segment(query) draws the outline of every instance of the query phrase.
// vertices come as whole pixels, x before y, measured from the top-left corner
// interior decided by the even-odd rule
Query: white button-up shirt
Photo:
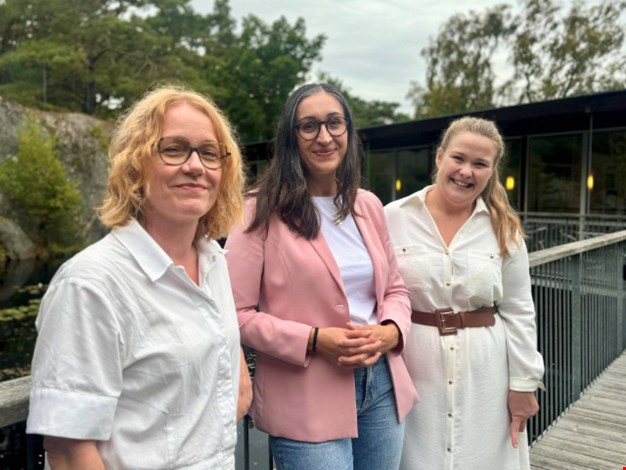
[[[421,400],[408,415],[401,469],[407,470],[517,470],[529,468],[526,434],[519,434],[519,449],[512,448],[509,431],[510,421],[506,400],[509,390],[535,391],[544,372],[543,361],[537,350],[535,319],[526,247],[522,242],[519,248],[510,240],[510,256],[502,259],[488,209],[480,197],[471,216],[447,247],[425,204],[426,193],[433,187],[428,187],[413,195],[390,204],[385,208],[391,239],[401,274],[412,296],[412,310],[434,312],[436,308],[450,307],[457,312],[496,305],[498,309],[495,326],[458,329],[458,335],[441,336],[435,327],[413,324],[403,354],[405,361]]]
[[[238,324],[224,253],[217,243],[202,239],[198,244],[200,288],[189,278],[182,267],[174,265],[171,259],[137,222],[133,221],[126,227],[115,229],[105,238],[81,252],[63,265],[53,279],[43,300],[36,324],[39,333],[32,364],[32,387],[27,432],[76,439],[95,440],[106,469],[234,469],[234,458],[240,353]]]

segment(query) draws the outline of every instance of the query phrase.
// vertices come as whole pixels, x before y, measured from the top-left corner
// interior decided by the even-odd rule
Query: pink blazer
[[[253,401],[249,413],[260,430],[274,436],[309,442],[322,442],[336,439],[357,437],[356,403],[353,371],[338,366],[335,361],[320,354],[307,356],[306,351],[311,327],[344,327],[349,318],[347,300],[338,266],[321,232],[311,241],[296,236],[276,216],[271,219],[267,239],[260,231],[245,235],[244,230],[253,219],[256,201],[251,199],[246,202],[244,225],[236,227],[229,236],[226,244],[228,265],[238,316],[242,343],[255,349],[257,353]],[[376,196],[360,189],[356,202],[356,212],[364,217],[354,217],[373,262],[375,274],[378,323],[392,319],[399,327],[403,339],[407,337],[411,323],[410,295],[399,274],[389,237],[382,205]],[[418,397],[400,354],[404,344],[402,338],[399,346],[387,354],[395,391],[398,418],[401,422],[414,404],[418,402]]]

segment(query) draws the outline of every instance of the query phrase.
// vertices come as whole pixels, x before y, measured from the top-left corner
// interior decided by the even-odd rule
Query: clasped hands
[[[319,329],[316,344],[316,351],[336,359],[339,366],[351,369],[371,366],[377,362],[381,355],[392,349],[399,343],[399,330],[395,323],[390,322],[383,325],[354,325],[348,322],[345,329],[334,327]],[[309,337],[308,350],[312,351],[314,329],[312,329]]]

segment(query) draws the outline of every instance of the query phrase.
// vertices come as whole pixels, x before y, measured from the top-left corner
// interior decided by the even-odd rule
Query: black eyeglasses
[[[342,135],[347,131],[348,119],[341,116],[334,116],[326,121],[306,120],[294,126],[301,138],[305,140],[313,140],[317,138],[320,132],[322,124],[324,125],[331,136],[338,137]]]
[[[173,166],[178,166],[182,165],[188,161],[193,151],[197,152],[203,166],[208,169],[215,170],[221,168],[225,163],[226,158],[230,155],[225,144],[209,141],[201,143],[198,147],[191,147],[191,144],[185,138],[179,137],[164,137],[159,140],[157,146],[158,152],[161,159],[165,164]]]

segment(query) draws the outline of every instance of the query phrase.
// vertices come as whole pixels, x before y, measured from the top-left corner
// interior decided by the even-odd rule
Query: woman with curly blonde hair
[[[28,432],[42,434],[50,465],[55,469],[186,469],[234,468],[236,423],[245,414],[251,400],[250,382],[239,344],[237,321],[224,252],[214,240],[223,236],[242,219],[243,172],[240,151],[229,123],[212,101],[201,95],[178,87],[168,86],[149,92],[123,116],[110,144],[110,171],[108,189],[100,212],[102,222],[113,229],[111,233],[64,264],[55,276],[43,300],[37,322],[39,335],[33,359],[33,375]]]

